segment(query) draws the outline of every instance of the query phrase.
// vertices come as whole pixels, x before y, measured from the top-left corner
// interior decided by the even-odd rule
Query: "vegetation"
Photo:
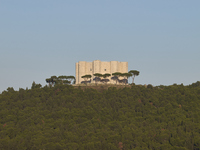
[[[94,73],[96,74],[92,74],[94,75],[94,77],[93,81],[94,79],[96,86],[98,82],[104,83],[108,84],[106,83],[110,81],[110,80],[106,78],[112,75],[108,73],[102,74],[98,73]]]
[[[134,85],[127,88],[118,89],[114,87],[101,91],[96,90],[88,87],[83,91],[81,87],[77,88],[67,84],[56,84],[52,87],[45,86],[43,87],[39,84],[33,83],[31,89],[20,89],[15,92],[13,88],[9,88],[0,95],[0,150],[37,150],[41,149],[50,150],[125,150],[134,149],[139,150],[143,149],[160,150],[182,150],[186,149],[195,150],[200,150],[200,82],[196,82],[191,85],[187,86],[180,85],[162,86],[153,87],[152,85],[142,86],[138,85]]]
[[[94,75],[93,81],[95,81],[96,86],[98,82],[99,83],[105,83],[107,84],[110,80],[108,79],[107,78],[111,76],[111,80],[113,80],[114,80],[117,85],[119,83],[128,84],[128,78],[132,76],[132,84],[133,84],[135,76],[138,76],[139,75],[139,71],[135,70],[131,70],[127,73],[116,72],[112,73],[112,75],[108,73],[103,74],[97,73],[93,74],[93,77]],[[81,77],[84,78],[85,81],[80,82],[83,83],[87,85],[87,83],[91,83],[91,79],[92,75],[85,75]],[[120,79],[120,77],[123,77],[123,79]],[[87,80],[90,79],[89,81]]]
[[[46,79],[46,81],[49,85],[50,86],[54,86],[56,84],[71,84],[75,82],[75,78],[74,76],[66,76],[62,75],[60,76],[56,77],[58,76],[51,76],[51,77]],[[74,82],[72,82],[73,80]]]
[[[92,74],[94,75],[94,79],[93,80],[95,81],[95,85],[96,84],[101,81],[101,78],[103,75],[99,73],[94,73],[96,74]]]
[[[113,77],[111,79],[117,82],[116,83],[116,85],[119,80],[119,78],[122,74],[119,72],[114,72],[116,73],[112,73]]]
[[[132,74],[130,73],[124,73],[120,76],[124,77],[125,82],[126,81],[125,84],[128,84],[128,78],[132,76]],[[126,80],[125,79],[126,77]]]
[[[132,78],[132,83],[133,85],[134,81],[135,76],[138,76],[140,72],[136,70],[130,70],[129,73],[131,74]]]
[[[82,78],[86,81],[83,81],[81,82],[87,85],[87,83],[91,83],[91,77],[93,76],[89,75],[85,75],[80,78]],[[87,80],[90,79],[89,81]]]
[[[111,76],[111,74],[107,73],[105,74],[104,74],[101,76],[105,79],[102,79],[102,82],[105,82],[107,84],[108,81],[109,83],[109,79],[106,78]]]

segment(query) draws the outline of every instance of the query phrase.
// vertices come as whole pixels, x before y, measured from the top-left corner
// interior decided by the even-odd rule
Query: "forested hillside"
[[[98,91],[92,88],[88,88],[83,91],[80,87],[76,88],[70,85],[55,85],[54,87],[42,86],[33,84],[31,89],[19,89],[19,91],[14,91],[13,88],[9,88],[0,95],[0,149],[3,150],[91,150],[127,150],[131,149],[140,150],[150,149],[155,150],[200,150],[200,81],[188,86],[179,85],[163,86],[154,87],[149,84],[146,89],[144,86],[134,85],[129,88],[124,88],[118,89],[112,86],[106,90]]]

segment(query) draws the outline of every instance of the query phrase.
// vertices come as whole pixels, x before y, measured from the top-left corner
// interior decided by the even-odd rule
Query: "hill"
[[[35,150],[39,149],[52,150],[121,150],[137,149],[168,150],[173,149],[182,150],[187,149],[196,150],[200,150],[200,81],[188,86],[179,85],[163,86],[154,87],[149,84],[147,87],[134,85],[134,86],[122,88],[110,87],[107,89],[101,90],[90,88],[81,89],[81,87],[76,88],[70,85],[59,85],[50,88],[46,86],[42,87],[34,83],[31,89],[19,89],[19,91],[14,91],[13,88],[9,88],[0,95],[0,149],[5,150]]]

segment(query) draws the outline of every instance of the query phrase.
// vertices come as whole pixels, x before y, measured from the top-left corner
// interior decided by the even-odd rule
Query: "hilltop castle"
[[[76,84],[80,84],[80,83],[85,80],[82,78],[81,77],[85,75],[90,75],[92,76],[91,81],[91,83],[94,83],[93,78],[94,78],[93,74],[98,73],[103,74],[108,73],[112,75],[112,73],[118,72],[123,73],[127,73],[128,71],[128,62],[120,62],[116,61],[104,62],[99,61],[101,60],[96,60],[92,62],[80,61],[76,63]],[[109,77],[109,82],[107,83],[115,83],[115,81],[111,80],[111,77]]]

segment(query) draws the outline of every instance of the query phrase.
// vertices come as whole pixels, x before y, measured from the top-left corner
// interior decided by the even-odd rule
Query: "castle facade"
[[[87,75],[91,75],[92,77],[90,81],[92,83],[96,82],[92,79],[94,79],[94,75],[92,74],[98,73],[103,74],[108,73],[112,75],[112,73],[118,72],[123,73],[127,73],[128,71],[128,62],[119,62],[117,61],[103,62],[99,60],[96,60],[92,62],[80,61],[76,63],[76,84],[81,84],[84,80],[85,79],[81,78],[82,76]],[[111,77],[108,77],[109,81],[108,83],[115,83],[115,81],[111,80]]]

